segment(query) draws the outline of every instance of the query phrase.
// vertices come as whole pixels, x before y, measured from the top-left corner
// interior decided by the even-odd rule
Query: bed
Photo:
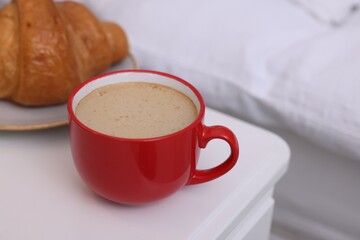
[[[127,32],[133,53],[139,61],[141,68],[168,72],[186,79],[200,90],[208,106],[276,132],[290,144],[292,155],[289,171],[277,186],[275,193],[276,202],[272,232],[272,239],[360,240],[360,13],[357,9],[360,4],[358,0],[339,0],[335,1],[315,0],[226,0],[222,1],[208,0],[189,1],[146,0],[80,0],[89,6],[99,17],[120,23]]]

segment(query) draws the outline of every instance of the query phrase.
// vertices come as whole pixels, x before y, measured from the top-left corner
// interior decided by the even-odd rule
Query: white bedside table
[[[129,239],[179,240],[190,239],[236,239],[257,240],[268,239],[274,202],[272,196],[274,185],[284,173],[287,167],[290,153],[287,144],[277,136],[269,132],[211,109],[207,109],[205,123],[209,125],[219,124],[227,126],[234,131],[238,138],[240,147],[240,156],[237,164],[229,173],[214,181],[198,185],[185,187],[174,195],[164,200],[146,206],[132,207],[114,204],[95,195],[83,184],[74,167],[70,151],[67,127],[29,132],[0,132],[0,239],[5,240],[80,239],[93,240],[104,239],[108,240]],[[213,140],[202,153],[199,168],[208,168],[217,163],[213,160],[224,160],[228,153],[228,146],[220,140]]]

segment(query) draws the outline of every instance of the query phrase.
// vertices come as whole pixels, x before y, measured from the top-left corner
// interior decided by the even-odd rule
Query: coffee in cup
[[[176,132],[191,124],[196,118],[198,114],[197,109],[191,99],[184,94],[172,88],[160,84],[141,82],[127,82],[108,85],[95,89],[81,100],[78,105],[75,113],[79,120],[89,127],[99,132],[117,137],[128,138],[150,138],[162,136]]]

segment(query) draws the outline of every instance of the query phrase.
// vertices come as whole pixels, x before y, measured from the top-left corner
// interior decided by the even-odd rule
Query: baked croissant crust
[[[3,7],[0,11],[0,99],[5,99],[26,106],[38,106],[64,103],[73,89],[83,81],[107,69],[114,63],[125,57],[128,52],[128,44],[126,35],[120,27],[113,23],[99,21],[83,4],[72,2],[54,2],[50,0],[14,0]]]

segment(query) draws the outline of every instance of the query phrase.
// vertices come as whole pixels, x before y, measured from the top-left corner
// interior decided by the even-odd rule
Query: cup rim
[[[69,123],[73,121],[80,127],[84,130],[93,134],[112,139],[117,140],[132,142],[139,142],[156,141],[165,139],[180,135],[186,132],[190,129],[195,128],[202,120],[204,116],[205,110],[205,103],[203,98],[199,91],[190,83],[181,78],[168,73],[158,71],[150,70],[131,69],[129,70],[121,70],[104,73],[93,77],[83,82],[76,87],[71,93],[68,99],[67,106],[69,117]],[[73,104],[74,98],[81,89],[88,84],[93,81],[97,81],[107,76],[112,75],[121,74],[124,73],[146,73],[163,76],[175,80],[188,87],[196,96],[200,106],[199,110],[198,115],[194,121],[190,124],[184,128],[178,131],[168,134],[155,137],[147,138],[129,138],[113,136],[97,131],[89,127],[84,124],[76,117],[75,112],[72,106]]]

